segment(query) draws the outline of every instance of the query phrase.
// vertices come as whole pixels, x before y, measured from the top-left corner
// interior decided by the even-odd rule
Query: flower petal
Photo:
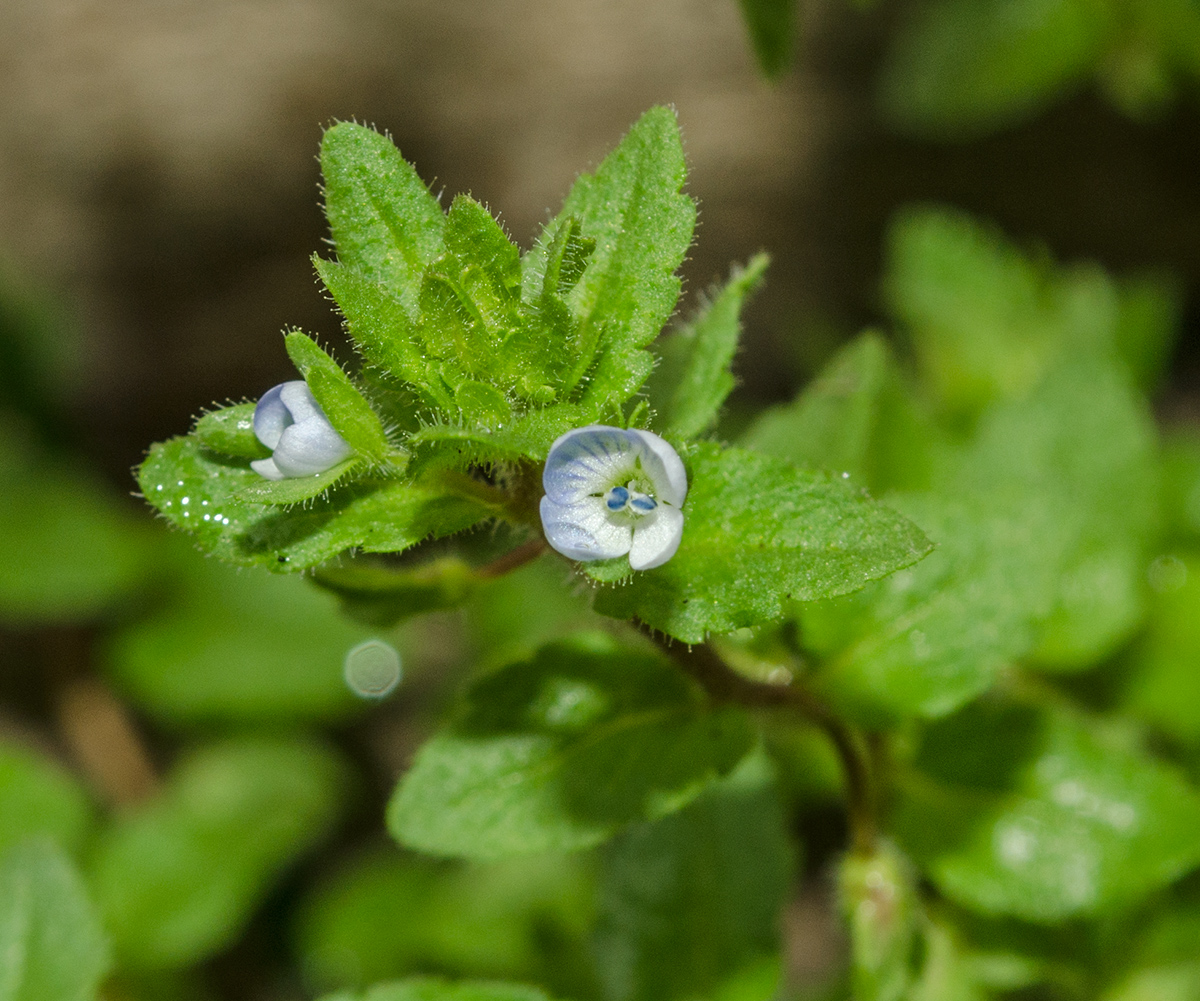
[[[278,467],[273,458],[269,457],[263,459],[250,461],[251,468],[260,475],[269,480],[281,480],[287,477]]]
[[[295,421],[282,398],[282,392],[285,387],[295,383],[282,383],[268,390],[259,400],[253,416],[253,427],[256,436],[263,445],[272,450],[276,447],[284,430]]]
[[[632,428],[626,433],[637,442],[638,450],[642,458],[643,469],[654,483],[656,498],[678,508],[682,507],[687,494],[688,486],[686,470],[675,449],[665,440],[652,432]]]
[[[303,380],[292,380],[281,385],[280,398],[289,411],[294,422],[300,423],[314,417],[318,417],[328,423],[328,419],[320,407],[308,386]]]
[[[586,561],[614,558],[629,552],[633,533],[628,525],[614,524],[608,519],[603,499],[598,497],[584,497],[572,504],[557,504],[547,495],[540,501],[540,512],[545,538],[552,548],[571,559]]]
[[[557,439],[550,448],[543,476],[543,486],[548,497],[557,504],[572,504],[588,495],[600,494],[634,473],[638,451],[636,440],[628,430],[603,425],[591,425],[568,432]]]
[[[649,516],[634,528],[632,543],[629,551],[630,567],[635,570],[646,570],[662,565],[674,556],[680,544],[683,532],[684,516],[677,508],[660,503],[652,521]]]
[[[285,428],[274,451],[273,458],[276,466],[286,477],[300,477],[318,474],[330,468],[350,455],[353,451],[322,415],[317,414]]]

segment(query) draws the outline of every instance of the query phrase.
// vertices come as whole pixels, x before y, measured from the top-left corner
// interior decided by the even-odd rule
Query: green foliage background
[[[135,477],[156,522],[96,478],[62,429],[54,393],[58,322],[24,289],[4,289],[4,344],[22,375],[0,384],[0,617],[6,643],[50,679],[52,729],[0,726],[0,1001],[185,1001],[269,997],[359,1001],[673,1001],[1200,998],[1200,427],[1166,409],[1187,293],[1169,270],[1118,270],[1067,259],[948,204],[897,205],[884,240],[877,325],[846,336],[793,398],[765,405],[736,393],[743,311],[771,270],[759,253],[696,302],[679,299],[697,216],[675,111],[651,108],[596,167],[580,176],[530,247],[519,248],[486,206],[464,194],[441,200],[385,133],[350,121],[331,124],[321,141],[322,198],[332,240],[312,264],[345,324],[349,348],[288,328],[285,352],[354,454],[318,477],[268,482],[253,472],[252,400],[201,411],[189,432],[151,446]],[[1126,114],[1151,116],[1191,84],[1200,20],[1176,0],[935,0],[909,6],[889,35],[879,83],[881,112],[893,127],[963,142],[1012,125],[1093,79]],[[667,565],[633,574],[626,559],[573,565],[542,547],[536,507],[546,452],[562,432],[596,422],[657,431],[677,448],[690,475],[683,545]],[[404,681],[389,702],[357,696],[342,674],[347,653],[370,638],[400,650]],[[740,3],[763,72],[783,74],[794,47],[795,4]],[[836,930],[820,976],[804,976],[795,954],[799,916],[812,902]]]

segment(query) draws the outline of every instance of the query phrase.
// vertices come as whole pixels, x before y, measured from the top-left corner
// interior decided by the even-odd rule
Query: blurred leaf
[[[1044,924],[1106,912],[1135,903],[1200,864],[1200,797],[1177,772],[1136,749],[1122,745],[1096,725],[1060,710],[1042,710],[1004,703],[976,703],[925,730],[915,771],[901,781],[902,798],[893,824],[901,840],[941,891],[952,899],[987,914],[1010,915]]]
[[[357,453],[373,463],[382,463],[392,450],[380,419],[340,366],[307,335],[298,330],[286,335],[285,342],[289,356],[305,380],[318,403],[334,428]]]
[[[578,595],[578,584],[571,571],[556,554],[548,554],[530,564],[486,583],[475,593],[468,607],[468,619],[476,661],[481,667],[496,666],[532,657],[540,647],[573,631],[603,628],[605,620],[596,615]]]
[[[137,474],[144,495],[172,524],[193,534],[202,550],[241,565],[264,565],[273,570],[289,572],[305,570],[354,547],[366,552],[401,552],[428,537],[453,534],[499,512],[487,499],[487,488],[464,478],[416,483],[384,482],[353,484],[300,509],[284,510],[246,500],[247,489],[266,482],[244,462],[205,450],[193,437],[179,437],[154,445]]]
[[[838,880],[841,905],[849,924],[852,990],[855,1001],[898,1001],[906,996],[917,937],[919,907],[910,864],[892,845],[883,844],[871,855],[852,853],[841,863]]]
[[[761,253],[751,259],[744,268],[735,266],[727,283],[714,293],[692,320],[658,342],[662,359],[659,370],[673,369],[674,378],[660,388],[653,376],[647,395],[661,407],[659,421],[666,429],[663,433],[669,440],[686,441],[711,429],[726,398],[735,386],[735,380],[730,370],[741,331],[740,313],[745,301],[758,289],[769,261],[768,255]]]
[[[1079,87],[1094,73],[1114,35],[1114,26],[1108,4],[1100,0],[931,0],[918,6],[894,38],[880,79],[880,102],[886,118],[902,131],[944,139],[970,139],[1011,125],[1032,115],[1054,100]]]
[[[1137,970],[1128,975],[1120,984],[1103,995],[1102,1001],[1196,1001],[1200,996],[1200,961],[1179,963]]]
[[[598,612],[620,618],[636,617],[652,627],[685,642],[702,642],[710,632],[722,633],[782,617],[786,602],[848,592],[920,559],[930,550],[927,539],[911,522],[836,479],[750,452],[704,443],[685,456],[690,475],[682,544],[668,564],[636,575],[627,585],[599,590],[595,602]]]
[[[1171,273],[1146,273],[1128,278],[1120,283],[1117,322],[1114,334],[1117,351],[1129,367],[1138,385],[1148,391],[1156,389],[1167,368],[1182,324],[1183,296],[1178,279]]]
[[[204,414],[196,420],[193,435],[203,448],[239,458],[256,459],[270,456],[273,452],[258,440],[253,427],[253,419],[257,404],[249,402],[224,407]]]
[[[1032,494],[1040,494],[1053,512],[1052,529],[1029,554],[1042,560],[1055,586],[1055,603],[1041,627],[1041,641],[1033,656],[1041,666],[1060,669],[1088,667],[1131,635],[1145,614],[1143,569],[1147,546],[1158,525],[1158,474],[1154,425],[1145,401],[1131,390],[1124,374],[1112,364],[1084,357],[1053,370],[1028,400],[993,409],[981,422],[977,442],[946,489],[977,490],[983,495],[1001,496],[1007,492],[1019,504]]]
[[[0,854],[0,1001],[91,1001],[110,966],[109,947],[79,875],[61,849],[48,840],[31,840]]]
[[[390,567],[361,558],[317,569],[312,576],[313,583],[341,597],[343,612],[359,621],[380,626],[390,626],[403,619],[421,613],[457,607],[467,601],[482,580],[472,567],[458,557],[448,556],[413,567]]]
[[[959,211],[939,207],[911,206],[898,212],[889,229],[884,291],[890,312],[906,326],[926,378],[951,412],[972,416],[997,397],[1019,397],[1034,387],[1054,364],[1070,354],[1112,352],[1122,318],[1130,328],[1153,321],[1145,304],[1121,312],[1121,299],[1113,282],[1096,266],[1055,267],[1052,261],[1027,255],[996,230]]]
[[[1192,543],[1200,538],[1200,430],[1190,425],[1171,429],[1166,435],[1162,450],[1162,498],[1164,531],[1168,539],[1185,539]]]
[[[790,885],[793,851],[767,759],[760,755],[747,759],[731,776],[710,788],[687,808],[671,816],[630,828],[603,850],[596,945],[607,1001],[664,1001],[708,997],[731,977],[779,950],[779,914]],[[770,1001],[780,984],[768,981],[762,994],[740,996]]]
[[[741,442],[745,447],[810,468],[850,474],[851,481],[876,491],[928,485],[930,459],[927,454],[937,433],[913,397],[886,342],[876,332],[867,331],[838,352],[817,377],[793,403],[766,409],[749,428]]]
[[[1197,667],[1200,663],[1200,559],[1189,553],[1184,560],[1169,556],[1161,557],[1149,568],[1154,594],[1151,604],[1149,627],[1130,653],[1131,670],[1122,702],[1123,710],[1156,726],[1184,744],[1200,744],[1200,701],[1197,697]]]
[[[69,852],[77,851],[93,822],[93,810],[88,796],[76,778],[51,759],[21,746],[0,742],[0,856],[9,847],[28,837],[39,836],[52,839]]]
[[[678,811],[712,781],[733,768],[749,748],[753,737],[747,719],[735,709],[710,710],[692,684],[659,657],[619,648],[599,633],[545,646],[531,662],[514,664],[476,680],[455,723],[424,746],[398,787],[388,808],[388,830],[402,843],[422,851],[480,859],[581,849],[600,843],[627,823]]]
[[[543,992],[533,987],[495,982],[468,982],[453,983],[433,978],[417,978],[410,980],[379,984],[361,994],[346,992],[328,996],[322,1001],[551,1001]]]
[[[414,317],[424,269],[442,252],[445,220],[440,205],[388,137],[356,124],[342,121],[325,132],[321,150],[321,164],[324,181],[325,210],[340,262],[362,274],[366,280],[383,286]]]
[[[292,740],[245,739],[207,746],[176,767],[162,793],[141,808],[114,821],[101,835],[90,865],[90,882],[122,962],[135,969],[191,965],[235,940],[258,904],[284,871],[329,833],[340,811],[348,778],[342,759],[320,746]]]
[[[796,26],[797,0],[739,0],[741,9],[761,71],[770,79],[778,78],[791,64]]]
[[[123,628],[108,642],[104,659],[116,678],[139,706],[172,723],[253,722],[338,719],[351,713],[356,705],[342,677],[345,654],[369,635],[366,630],[340,616],[336,598],[322,594],[307,581],[232,568],[188,553],[179,558],[182,588],[154,613]]]
[[[976,499],[952,501],[928,495],[894,495],[888,500],[927,532],[938,548],[915,567],[903,570],[858,595],[803,606],[800,611],[805,646],[824,660],[817,684],[841,707],[875,722],[913,714],[933,717],[944,715],[991,686],[999,669],[1030,649],[1036,638],[1033,622],[1049,610],[1052,584],[1032,554],[1053,529],[1051,513],[1036,503],[1005,508]]]
[[[455,975],[546,982],[572,977],[574,966],[587,963],[582,941],[592,910],[590,880],[574,857],[540,857],[487,865],[446,863],[392,851],[364,854],[324,881],[302,906],[297,939],[305,977],[315,988],[356,987],[380,980],[433,970]]]
[[[65,621],[86,621],[104,617],[121,601],[145,584],[152,571],[150,533],[123,509],[107,487],[78,468],[78,464],[40,456],[17,438],[17,429],[0,418],[0,622],[23,626]]]

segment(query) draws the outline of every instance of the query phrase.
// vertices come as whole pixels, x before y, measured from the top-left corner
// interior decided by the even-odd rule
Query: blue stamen
[[[605,496],[606,506],[612,511],[618,511],[624,509],[629,502],[630,492],[628,489],[622,486],[614,486],[609,490]]]
[[[654,510],[657,506],[657,502],[653,497],[640,493],[633,496],[629,503],[634,510],[640,513],[647,513]]]

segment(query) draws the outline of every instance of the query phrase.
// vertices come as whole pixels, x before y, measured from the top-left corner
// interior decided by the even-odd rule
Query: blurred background
[[[323,836],[337,810],[300,808],[292,847],[228,892],[235,904],[200,937],[167,944],[143,966],[152,971],[206,961],[201,975],[151,972],[113,988],[113,998],[294,998],[377,974],[336,951],[350,921],[392,920],[361,895],[386,884],[396,900],[426,900],[428,880],[463,876],[370,874],[389,863],[367,855],[338,887],[313,897],[314,875],[375,844],[381,801],[468,661],[501,657],[591,617],[561,589],[561,571],[536,565],[505,593],[478,598],[469,634],[437,617],[391,635],[405,656],[406,699],[362,718],[333,664],[372,630],[340,618],[334,599],[291,579],[262,584],[205,563],[179,537],[168,543],[135,497],[130,472],[151,442],[184,432],[203,407],[257,395],[293,374],[278,331],[292,325],[345,344],[308,259],[325,245],[315,156],[323,124],[348,118],[387,130],[435,191],[473,193],[526,248],[581,170],[594,166],[647,106],[674,104],[683,130],[701,227],[685,272],[685,313],[698,294],[759,248],[773,255],[766,287],[748,310],[733,415],[791,397],[845,339],[882,317],[878,288],[888,221],[901,205],[932,200],[965,209],[1063,260],[1092,259],[1118,274],[1168,270],[1182,306],[1179,340],[1155,405],[1173,421],[1200,411],[1200,106],[1196,92],[1200,28],[1185,2],[1146,4],[1170,13],[1098,28],[1100,4],[1021,0],[1005,3],[803,0],[793,27],[793,60],[772,83],[761,73],[736,0],[204,0],[7,0],[0,18],[0,421],[0,543],[11,555],[0,586],[0,741],[35,752],[66,786],[56,815],[80,844],[96,808],[134,805],[158,794],[181,749],[242,731],[327,728],[329,775],[352,769],[338,843],[282,884],[273,875]],[[474,926],[421,945],[434,969],[522,976],[552,953],[562,962],[542,979],[585,996],[573,951],[584,920],[569,874],[545,892],[526,876],[499,874]],[[835,967],[842,948],[824,890],[800,893],[787,912],[791,964],[801,979]],[[832,805],[804,822],[813,867],[844,837]],[[482,958],[462,943],[495,937],[519,910],[524,929]],[[233,678],[222,692],[187,689],[188,672]],[[207,607],[214,592],[243,597]]]

